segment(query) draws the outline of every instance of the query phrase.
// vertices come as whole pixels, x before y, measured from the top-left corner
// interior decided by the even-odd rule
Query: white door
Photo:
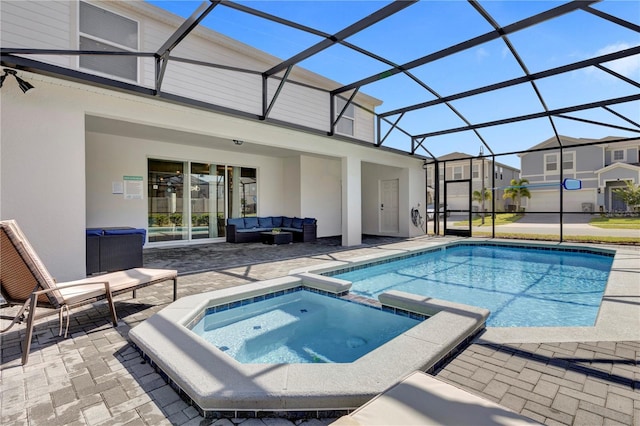
[[[393,179],[391,180],[384,180],[380,181],[380,232],[385,233],[399,233],[399,183],[398,179]]]

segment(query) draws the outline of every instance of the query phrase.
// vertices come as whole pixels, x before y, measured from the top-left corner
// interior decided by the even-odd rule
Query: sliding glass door
[[[148,159],[148,228],[149,242],[160,242],[186,240],[198,240],[225,237],[226,218],[252,216],[257,215],[257,169],[195,162],[187,162],[153,159]],[[185,178],[185,170],[189,171]]]
[[[148,159],[148,206],[149,242],[170,241],[183,240],[188,238],[188,230],[184,222],[185,203],[184,182],[184,172],[185,164],[182,162]]]

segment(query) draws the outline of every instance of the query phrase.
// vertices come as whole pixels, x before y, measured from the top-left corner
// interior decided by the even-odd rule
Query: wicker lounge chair
[[[98,300],[107,299],[113,324],[117,326],[117,318],[113,297],[122,293],[132,291],[135,298],[135,290],[150,285],[173,279],[173,300],[177,298],[177,270],[135,268],[63,283],[56,283],[14,220],[0,221],[0,288],[2,296],[9,305],[23,305],[8,326],[0,331],[5,332],[26,318],[26,335],[23,342],[22,364],[27,364],[33,331],[34,320],[57,313],[60,318],[60,335],[62,334],[63,312],[67,313],[67,331],[69,323],[69,309],[94,302]],[[50,308],[43,312],[36,313],[37,307]]]

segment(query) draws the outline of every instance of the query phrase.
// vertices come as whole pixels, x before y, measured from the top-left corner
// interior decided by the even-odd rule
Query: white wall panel
[[[73,49],[77,47],[71,35],[75,28],[75,8],[73,2],[61,1],[2,1],[0,5],[0,15],[1,43],[4,48],[62,49]],[[54,55],[24,55],[27,57],[51,64],[68,67],[74,63],[74,59],[70,57]]]
[[[366,111],[361,108],[355,107],[355,122],[354,137],[357,139],[373,143],[375,142],[375,119],[374,115]]]
[[[277,119],[325,131],[329,131],[329,94],[323,91],[313,89],[295,84],[285,83],[270,114],[271,118]],[[281,81],[274,79],[269,79],[268,92],[268,97],[270,103]]]
[[[169,63],[162,87],[163,92],[171,93],[209,103],[259,115],[261,111],[261,76],[210,68],[205,68],[183,63]]]

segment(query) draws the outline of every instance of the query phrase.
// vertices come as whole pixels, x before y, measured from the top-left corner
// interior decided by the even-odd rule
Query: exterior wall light
[[[17,82],[19,87],[22,91],[24,93],[32,89],[35,89],[33,85],[17,76],[16,71],[11,69],[3,69],[4,73],[0,78],[0,86],[1,88],[4,82],[4,81],[8,75],[13,75],[15,78]]]

